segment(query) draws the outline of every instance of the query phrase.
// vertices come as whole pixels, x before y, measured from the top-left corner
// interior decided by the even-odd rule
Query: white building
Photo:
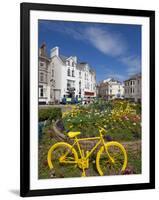
[[[136,102],[141,102],[141,74],[137,74],[131,77],[127,80],[124,81],[124,95],[126,99],[130,99]]]
[[[107,78],[109,79],[104,80],[98,84],[98,96],[105,98],[107,100],[109,100],[117,98],[123,98],[124,92],[124,85],[119,81],[112,78]]]
[[[54,77],[55,83],[55,87],[54,87],[52,92],[53,98],[54,101],[58,101],[62,99],[64,96],[72,98],[73,97],[77,97],[86,98],[95,97],[96,95],[95,91],[96,91],[95,87],[96,83],[96,76],[95,71],[87,64],[89,63],[84,63],[78,62],[78,60],[76,56],[65,57],[65,56],[59,54],[59,47],[54,47],[51,51],[50,60],[51,58],[50,65],[52,73],[52,77]]]
[[[88,63],[80,62],[78,60],[76,56],[73,56],[67,57],[59,54],[59,47],[53,47],[55,48],[51,49],[49,62],[47,74],[48,74],[48,80],[45,87],[48,87],[49,92],[46,93],[48,96],[46,103],[56,102],[60,102],[61,101],[63,97],[80,97],[84,99],[89,99],[96,96],[96,75],[94,70],[90,67]],[[39,59],[39,67],[41,64],[41,59]]]

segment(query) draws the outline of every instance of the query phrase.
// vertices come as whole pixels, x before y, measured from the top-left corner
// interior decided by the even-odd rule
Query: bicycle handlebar
[[[100,131],[104,131],[106,134],[106,130],[100,126],[98,126],[99,130]]]
[[[106,129],[105,129],[97,124],[95,123],[94,125],[98,128],[100,132],[102,131],[106,133]]]

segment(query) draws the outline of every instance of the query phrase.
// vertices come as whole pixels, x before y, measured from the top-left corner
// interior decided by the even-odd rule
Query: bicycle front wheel
[[[121,144],[117,142],[112,141],[105,144],[105,148],[103,145],[100,149],[97,154],[96,161],[96,165],[98,173],[102,176],[107,175],[117,175],[122,174],[125,169],[126,169],[127,163],[127,154],[125,149],[122,144]]]
[[[48,158],[47,156],[48,164],[49,168],[54,170],[56,179],[57,178],[72,177],[74,177],[81,176],[78,168],[77,169],[77,165],[78,155],[76,151],[70,144],[64,142],[60,142],[55,144],[49,149],[48,154]]]

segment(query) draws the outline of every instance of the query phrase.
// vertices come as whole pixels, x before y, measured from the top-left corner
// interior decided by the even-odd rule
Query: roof
[[[106,78],[108,79],[102,81],[105,83],[116,83],[114,84],[118,83],[122,83],[120,81],[113,78]]]
[[[67,62],[66,61],[68,57],[61,55],[59,56],[63,62]]]
[[[135,79],[141,78],[141,73],[133,75],[128,79],[124,81],[124,82],[132,80],[137,80]]]

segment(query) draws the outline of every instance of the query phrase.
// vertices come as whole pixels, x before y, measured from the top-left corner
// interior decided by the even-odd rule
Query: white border
[[[147,17],[118,16],[114,15],[87,14],[86,14],[59,12],[35,11],[31,11],[30,14],[30,87],[30,151],[30,189],[44,189],[63,188],[67,188],[85,186],[113,185],[127,184],[136,183],[149,183],[149,18]],[[56,20],[73,21],[93,22],[97,22],[121,24],[138,24],[142,25],[142,134],[142,153],[142,174],[140,175],[110,176],[102,177],[71,178],[61,179],[54,179],[38,180],[38,128],[37,124],[38,122],[38,57],[38,19]]]

